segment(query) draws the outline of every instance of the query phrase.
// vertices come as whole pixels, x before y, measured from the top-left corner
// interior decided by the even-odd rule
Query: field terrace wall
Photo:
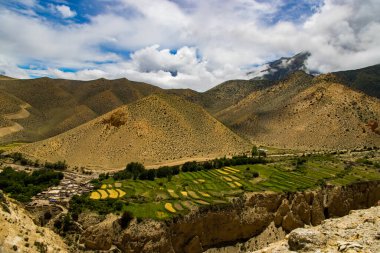
[[[338,217],[348,214],[350,210],[367,208],[376,204],[380,199],[380,181],[374,182],[361,182],[346,186],[328,186],[319,190],[294,193],[276,193],[272,192],[252,193],[247,193],[240,197],[235,199],[231,205],[202,207],[197,211],[171,221],[163,222],[148,220],[139,223],[135,220],[123,231],[118,224],[116,218],[88,228],[82,236],[81,240],[88,249],[107,249],[114,245],[125,252],[202,252],[208,249],[226,246],[247,241],[253,238],[257,237],[264,232],[273,236],[268,236],[265,244],[283,239],[284,235],[294,229],[306,225],[318,225],[326,218]],[[262,241],[255,244],[253,248],[262,248]],[[107,231],[108,239],[104,239],[105,230]],[[274,231],[268,233],[269,228]],[[97,242],[102,242],[99,246]]]

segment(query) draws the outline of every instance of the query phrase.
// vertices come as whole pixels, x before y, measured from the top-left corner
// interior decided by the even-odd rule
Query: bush
[[[55,163],[45,162],[45,163],[44,167],[48,169],[64,170],[68,168],[68,166],[66,162],[67,161],[59,161]]]
[[[112,199],[98,200],[93,200],[89,198],[89,194],[84,194],[80,196],[76,195],[70,200],[69,205],[69,211],[72,215],[76,213],[76,214],[80,214],[86,210],[90,210],[98,213],[101,215],[105,215],[109,213],[116,213],[120,212],[127,203],[119,199],[117,200]]]
[[[150,170],[145,170],[141,173],[139,175],[139,179],[142,180],[147,180],[154,181],[154,180],[156,176],[156,170],[152,170],[154,169]]]

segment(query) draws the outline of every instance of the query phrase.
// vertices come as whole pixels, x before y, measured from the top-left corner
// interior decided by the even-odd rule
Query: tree
[[[256,145],[255,144],[252,148],[251,152],[252,156],[258,156],[259,154],[259,153],[258,149]]]
[[[142,172],[145,171],[145,168],[143,164],[136,162],[132,162],[127,165],[125,170],[133,176],[133,179],[137,179]]]
[[[149,180],[154,181],[154,180],[156,176],[156,170],[144,170],[143,172],[139,174],[139,179],[142,180]]]

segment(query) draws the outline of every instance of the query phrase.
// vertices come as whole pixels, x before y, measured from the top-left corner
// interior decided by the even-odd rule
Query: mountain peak
[[[256,70],[247,73],[251,80],[265,80],[276,81],[280,80],[284,78],[290,74],[300,70],[305,72],[310,74],[310,72],[306,66],[307,59],[311,56],[311,53],[307,51],[303,51],[291,57],[282,57],[279,59],[265,64]]]

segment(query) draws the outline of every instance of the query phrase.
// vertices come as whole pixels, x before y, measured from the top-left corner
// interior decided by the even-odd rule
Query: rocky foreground
[[[255,253],[268,253],[305,252],[318,252],[325,253],[343,252],[352,253],[356,252],[369,253],[373,253],[380,252],[380,206],[368,209],[351,211],[349,215],[340,218],[324,220],[321,225],[314,227],[297,228],[287,235],[286,239],[272,244],[268,247],[254,252]]]
[[[51,230],[47,228],[37,226],[33,221],[29,213],[19,204],[13,200],[7,197],[0,191],[0,253],[19,252],[31,253],[46,252],[52,253],[59,252],[68,252],[67,246],[61,238]]]

